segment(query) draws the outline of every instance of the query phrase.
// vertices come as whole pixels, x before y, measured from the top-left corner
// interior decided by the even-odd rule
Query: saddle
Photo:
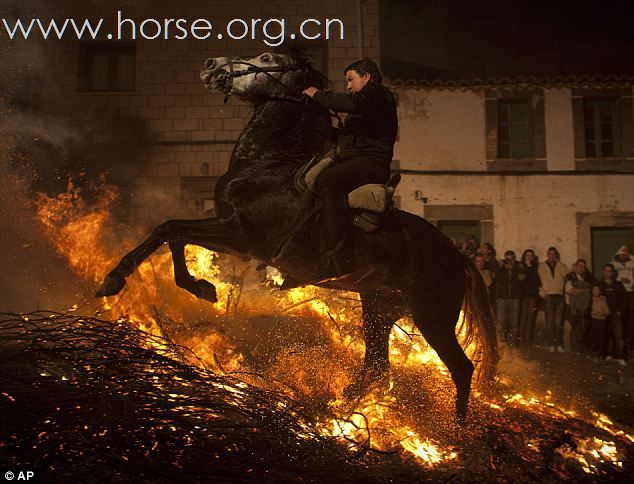
[[[366,232],[374,232],[380,227],[384,214],[395,207],[393,199],[394,192],[401,178],[398,174],[391,177],[385,185],[379,184],[368,184],[360,186],[348,194],[348,206],[354,211],[353,224],[360,229]],[[331,150],[321,157],[315,157],[300,167],[296,172],[294,181],[296,189],[301,193],[316,193],[315,185],[319,174],[324,170],[335,164],[335,151]]]

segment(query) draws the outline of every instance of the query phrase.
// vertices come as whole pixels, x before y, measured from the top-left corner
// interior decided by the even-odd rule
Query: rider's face
[[[361,75],[355,70],[350,70],[346,72],[347,89],[351,92],[357,92],[361,91],[370,80],[371,77],[369,73]]]

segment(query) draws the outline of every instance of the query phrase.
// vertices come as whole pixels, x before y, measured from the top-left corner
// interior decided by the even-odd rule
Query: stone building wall
[[[629,148],[633,92],[631,87],[596,91],[609,98],[615,92],[619,95],[623,150],[618,158],[586,159],[575,149],[575,139],[583,134],[584,125],[574,119],[573,104],[577,96],[575,88],[561,87],[543,89],[544,109],[545,159],[537,161],[505,160],[502,168],[488,157],[487,95],[484,89],[467,89],[395,88],[399,95],[400,138],[395,149],[395,158],[404,178],[397,191],[401,208],[435,221],[478,221],[482,241],[492,242],[500,252],[510,248],[520,255],[525,248],[534,248],[542,258],[549,246],[558,246],[565,262],[572,263],[580,256],[592,262],[592,245],[590,232],[593,227],[634,227],[634,155]]]
[[[225,172],[233,145],[252,112],[251,106],[232,97],[226,105],[221,94],[207,94],[199,78],[199,73],[206,58],[222,56],[253,56],[274,49],[264,44],[262,35],[256,40],[216,39],[215,35],[208,40],[136,40],[136,88],[130,92],[78,92],[80,44],[76,39],[45,43],[46,57],[50,70],[46,109],[84,127],[99,131],[101,125],[117,118],[138,117],[148,126],[152,145],[140,171],[144,179],[152,188],[162,191],[162,199],[180,202],[183,177],[209,177],[211,183]],[[145,18],[206,18],[223,27],[231,18],[285,18],[287,32],[297,31],[299,23],[306,18],[343,20],[344,26],[344,39],[334,39],[326,43],[328,76],[337,90],[344,89],[342,69],[360,56],[379,59],[379,1],[328,0],[309,2],[286,0],[263,2],[242,0],[224,1],[190,0],[179,2],[178,6],[146,0],[120,6],[121,2],[101,1],[98,5],[72,1],[53,14],[56,18],[88,16],[116,19],[116,10],[121,7],[124,17],[136,20],[137,25]],[[307,40],[301,45],[318,47],[325,42]],[[114,31],[115,25],[111,21],[103,31]],[[360,28],[362,32],[362,45],[360,45]],[[362,27],[358,21],[361,11]]]

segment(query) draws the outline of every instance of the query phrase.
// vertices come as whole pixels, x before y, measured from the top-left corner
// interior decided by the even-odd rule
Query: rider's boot
[[[316,281],[322,281],[334,278],[352,272],[352,257],[347,252],[346,242],[348,214],[346,195],[332,186],[320,191],[321,212],[323,217],[322,228],[322,236],[323,246],[319,268],[317,274]]]

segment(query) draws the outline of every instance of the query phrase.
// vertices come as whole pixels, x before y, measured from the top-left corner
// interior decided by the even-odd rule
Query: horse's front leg
[[[169,240],[169,246],[172,256],[174,269],[175,281],[177,285],[193,294],[197,297],[213,303],[217,302],[216,287],[211,283],[204,279],[196,279],[190,274],[187,268],[184,249],[186,244],[181,241]]]
[[[124,256],[117,266],[107,275],[96,294],[97,297],[116,295],[125,286],[126,278],[136,270],[139,265],[164,243],[168,242],[185,245],[189,243],[202,246],[216,251],[230,253],[240,253],[245,251],[240,237],[228,222],[214,218],[212,219],[186,220],[170,220],[158,226],[144,242]],[[175,269],[181,282],[192,287],[186,280],[187,270],[185,265],[182,247],[175,245],[181,255],[176,255],[175,263],[180,263],[181,256],[183,268],[179,271]],[[213,299],[211,289],[212,285],[205,281],[198,284],[198,292],[205,295],[208,300]],[[205,290],[200,287],[208,285]],[[174,249],[172,253],[174,259]]]

